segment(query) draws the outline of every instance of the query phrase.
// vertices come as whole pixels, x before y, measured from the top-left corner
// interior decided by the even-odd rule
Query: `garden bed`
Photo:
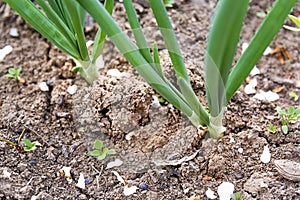
[[[290,91],[300,95],[299,82],[300,66],[299,33],[282,29],[270,46],[274,49],[279,46],[284,47],[294,59],[281,64],[275,55],[266,55],[256,64],[261,73],[249,77],[249,81],[257,78],[256,91],[275,91],[280,97],[275,101],[261,100],[254,98],[254,94],[245,94],[243,85],[227,106],[224,123],[227,129],[224,137],[218,140],[204,139],[181,113],[166,103],[158,104],[153,100],[162,98],[142,79],[109,42],[105,46],[103,55],[105,66],[101,71],[101,78],[92,86],[88,86],[79,75],[69,72],[74,65],[72,60],[28,26],[20,17],[13,15],[13,11],[5,10],[4,4],[0,0],[0,48],[10,44],[14,50],[0,62],[0,138],[17,142],[17,139],[24,130],[23,138],[28,138],[32,141],[38,141],[43,145],[32,152],[23,152],[16,147],[0,141],[0,199],[93,199],[186,199],[193,198],[208,199],[205,193],[210,188],[217,197],[217,187],[224,182],[231,182],[244,199],[296,199],[300,194],[299,182],[286,179],[277,170],[274,161],[284,159],[300,163],[300,139],[299,120],[289,125],[289,131],[287,135],[280,131],[280,118],[276,112],[277,105],[283,108],[290,106],[299,107],[299,101],[289,96]],[[168,10],[186,61],[193,88],[203,103],[205,93],[203,81],[204,56],[207,32],[216,1],[206,1],[180,1]],[[170,63],[146,1],[136,1],[136,7],[147,37],[158,42],[163,67],[169,78],[174,81]],[[255,13],[265,11],[272,5],[269,1],[253,0],[242,32],[238,54],[242,52],[242,44],[250,40],[262,20]],[[97,138],[102,140],[106,146],[116,150],[117,154],[108,156],[103,162],[87,154],[93,147],[93,143]],[[117,3],[113,15],[125,30],[130,28],[126,21],[124,8],[121,3]],[[27,82],[23,84],[4,76],[9,68],[23,67],[21,77]],[[125,185],[140,187],[134,194],[127,196],[123,194],[124,186],[113,172],[118,172],[125,180]],[[263,163],[260,158],[265,147],[269,148],[271,155],[271,162]],[[71,167],[71,177],[73,181],[69,183],[60,171],[64,167]],[[123,165],[107,170],[107,163],[116,159],[123,160]],[[85,177],[86,189],[75,187],[81,172]],[[87,31],[91,39],[96,33],[95,24],[89,23]],[[13,37],[9,34],[10,28],[17,28],[19,36]],[[270,133],[269,127],[270,122],[277,126],[277,133]],[[38,85],[46,81],[49,91],[42,91]],[[73,94],[67,91],[71,85],[77,85],[77,91]],[[298,3],[293,12],[299,14],[300,4]],[[117,68],[121,74],[113,73]]]

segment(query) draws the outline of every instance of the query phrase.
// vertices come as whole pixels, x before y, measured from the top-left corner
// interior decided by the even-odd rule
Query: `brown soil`
[[[19,148],[0,141],[0,199],[169,199],[187,199],[198,196],[202,199],[208,199],[205,194],[209,187],[217,196],[217,188],[223,181],[234,183],[235,192],[240,192],[244,199],[298,199],[300,195],[300,184],[283,177],[275,168],[274,160],[285,159],[300,163],[300,152],[299,121],[289,125],[289,134],[284,134],[279,130],[280,120],[275,109],[277,105],[286,108],[291,105],[299,108],[299,103],[288,96],[290,91],[300,95],[299,83],[300,65],[299,34],[282,29],[270,46],[282,46],[288,50],[294,59],[281,65],[275,56],[263,56],[257,65],[261,73],[255,76],[258,81],[257,90],[271,90],[284,86],[283,90],[278,92],[280,99],[274,102],[262,101],[244,93],[244,84],[233,98],[227,107],[224,123],[227,129],[224,137],[217,141],[202,139],[200,135],[184,116],[170,105],[156,105],[152,103],[155,97],[161,98],[134,70],[115,49],[111,43],[107,42],[103,55],[106,64],[101,77],[93,86],[88,86],[78,74],[73,74],[69,71],[74,65],[71,59],[37,33],[11,11],[6,16],[5,5],[0,0],[0,49],[9,44],[14,49],[0,64],[0,138],[15,142],[24,130],[23,138],[28,138],[33,141],[38,141],[43,145],[34,151],[25,153]],[[207,32],[216,1],[195,1],[179,1],[172,9],[168,9],[186,61],[193,88],[200,99],[204,103],[203,64]],[[164,69],[171,81],[176,81],[162,41],[146,2],[140,0],[135,4],[150,43],[157,40]],[[272,5],[269,1],[252,0],[241,38],[237,58],[240,54],[242,43],[249,41],[262,19],[256,16],[256,12],[265,10]],[[104,141],[105,146],[116,150],[117,154],[100,161],[88,155],[96,138]],[[123,195],[123,185],[112,172],[117,171],[126,181],[127,185],[140,187],[140,183],[147,183],[148,189],[139,188],[135,194],[128,196]],[[13,80],[5,77],[8,68],[22,66],[21,77],[27,81],[24,85]],[[125,30],[129,29],[122,4],[116,3],[114,16]],[[270,163],[264,164],[259,160],[265,146],[269,147],[272,156]],[[63,166],[70,166],[73,182],[69,184],[59,171]],[[121,166],[106,170],[107,163],[118,158],[124,162]],[[85,176],[86,189],[79,189],[76,184],[81,172]],[[109,69],[117,69],[125,74],[122,78],[106,75]],[[79,88],[73,96],[67,92],[67,88],[75,83]],[[43,81],[49,85],[49,91],[44,92],[40,90],[38,84]],[[14,27],[18,29],[19,37],[9,36],[9,29]],[[275,134],[269,132],[269,122],[279,126]],[[91,23],[88,38],[93,38],[96,26]],[[180,163],[173,162],[192,155],[196,156]],[[300,12],[299,2],[293,11],[295,15]]]

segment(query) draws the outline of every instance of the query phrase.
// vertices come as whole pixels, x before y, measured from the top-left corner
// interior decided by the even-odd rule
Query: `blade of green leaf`
[[[208,115],[206,111],[201,104],[194,92],[188,84],[183,78],[180,78],[178,81],[180,88],[182,88],[182,93],[185,98],[191,107],[194,112],[195,110],[195,112],[199,119],[203,120],[198,123],[202,124],[209,124],[209,118],[207,117]],[[200,118],[200,116],[203,116],[203,118]]]
[[[47,16],[53,23],[62,34],[69,40],[70,44],[72,44],[73,48],[76,49],[76,40],[73,34],[69,29],[62,19],[60,17],[60,13],[56,13],[54,9],[45,2],[45,0],[36,0],[36,1],[46,14]],[[48,2],[52,2],[54,1],[50,1]]]
[[[296,32],[300,32],[300,28],[290,27],[292,26],[283,25],[284,28],[289,30],[292,31]]]
[[[67,0],[65,1],[61,1],[64,2],[65,2],[65,8],[67,13],[69,14],[71,22],[70,22],[72,27],[73,27],[77,44],[80,53],[81,59],[79,60],[85,61],[89,60],[89,56],[87,47],[86,45],[86,41],[83,28],[85,24],[81,24],[82,20],[82,16],[81,15],[82,11],[79,11],[83,9],[77,2],[73,2],[71,3]]]
[[[288,16],[296,25],[296,26],[300,28],[300,19],[292,15],[288,15]]]
[[[80,56],[77,51],[77,49],[74,49],[72,45],[71,45],[69,41],[57,28],[40,10],[38,10],[32,2],[27,0],[17,0],[19,1],[11,0],[3,0],[7,3],[23,17],[30,25],[58,47],[74,58],[76,59],[80,58]]]
[[[248,47],[239,59],[234,68],[232,72],[230,73],[226,87],[226,94],[225,105],[230,100],[240,86],[249,74],[255,65],[263,54],[264,51],[273,39],[278,32],[282,26],[286,17],[290,12],[293,7],[298,0],[288,0],[290,1],[282,0],[276,0],[275,4],[265,19],[252,39]]]
[[[207,47],[205,61],[205,82],[207,94],[206,96],[210,111],[212,116],[218,116],[222,109],[224,100],[225,92],[225,87],[232,64],[237,47],[243,22],[245,18],[249,4],[249,0],[242,0],[236,1],[232,4],[232,0],[223,0],[219,1],[212,21],[212,26],[211,26],[207,43]]]
[[[162,69],[160,62],[160,60],[158,50],[157,44],[156,41],[153,45],[153,54],[154,66],[156,70],[161,76],[162,77],[164,77]]]
[[[174,69],[176,73],[177,79],[181,78],[185,79],[188,84],[190,84],[189,78],[186,70],[183,57],[182,57],[180,49],[174,32],[170,21],[167,13],[166,9],[162,0],[148,0],[159,27],[162,35],[170,56]]]
[[[101,27],[99,27],[96,36],[92,52],[92,56],[91,57],[92,63],[95,63],[98,57],[99,57],[104,45],[104,42],[106,37],[106,33],[103,31],[102,31]],[[114,1],[115,0],[106,0],[104,4],[105,9],[107,10],[110,15],[111,15],[113,11]]]
[[[137,45],[139,48],[139,50],[144,57],[147,61],[149,63],[153,63],[153,61],[150,52],[150,48],[149,48],[143,32],[139,22],[138,19],[136,12],[133,6],[132,0],[124,0],[123,2],[129,22],[135,38]]]

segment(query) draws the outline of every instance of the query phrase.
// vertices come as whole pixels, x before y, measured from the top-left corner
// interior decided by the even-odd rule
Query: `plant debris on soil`
[[[69,71],[76,65],[70,58],[36,32],[0,0],[0,50],[9,45],[13,48],[0,61],[0,199],[7,199],[160,199],[218,199],[222,188],[220,184],[234,186],[234,193],[239,192],[244,199],[300,199],[300,138],[299,119],[288,125],[289,131],[285,135],[280,129],[280,118],[276,112],[277,105],[285,109],[289,106],[299,107],[299,99],[289,97],[291,92],[300,95],[300,34],[282,29],[270,45],[272,49],[280,47],[291,56],[285,60],[279,59],[274,55],[264,55],[256,65],[260,72],[250,76],[232,99],[227,107],[224,122],[226,129],[225,136],[218,141],[203,138],[204,130],[197,131],[181,113],[167,102],[148,85],[125,60],[109,41],[105,45],[103,56],[105,67],[101,72],[101,78],[89,87],[80,76]],[[203,103],[205,93],[203,75],[205,47],[207,32],[216,1],[187,1],[181,0],[168,10],[184,56],[193,88]],[[135,6],[149,43],[157,41],[164,70],[171,82],[176,82],[172,67],[154,19],[146,0],[135,0]],[[248,43],[263,19],[258,17],[255,13],[266,11],[274,2],[253,0],[241,36],[237,58],[241,53],[243,43]],[[116,151],[116,155],[108,155],[103,161],[88,155],[96,139],[103,141],[105,147]],[[114,11],[113,16],[131,36],[122,3],[117,2]],[[9,68],[22,67],[21,77],[26,81],[22,83],[4,76]],[[21,142],[24,138],[41,143],[35,150],[28,152],[23,151],[24,144]],[[89,18],[86,31],[90,40],[95,36],[97,26]],[[255,95],[269,91],[276,94],[280,98],[270,101],[266,98],[255,98]],[[257,82],[249,94],[243,92],[246,86],[254,78]],[[269,131],[270,122],[277,127],[275,134]],[[300,13],[300,3],[292,10],[295,15]],[[288,19],[285,24],[293,25]],[[18,139],[23,132],[20,144]]]

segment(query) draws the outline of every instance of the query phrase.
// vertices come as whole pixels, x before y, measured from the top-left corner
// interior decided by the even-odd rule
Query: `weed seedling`
[[[94,149],[93,151],[89,151],[88,155],[97,157],[99,161],[100,160],[104,160],[107,155],[112,155],[116,153],[115,150],[111,150],[105,147],[104,149],[103,146],[103,141],[97,139],[94,144]]]
[[[22,67],[17,68],[19,69],[9,68],[8,70],[8,74],[4,75],[7,77],[15,79],[18,83],[19,80],[21,83],[22,78],[21,80],[20,74],[22,70]]]
[[[242,200],[242,197],[240,193],[238,192],[230,195],[231,199],[236,200]]]
[[[269,125],[269,132],[274,133],[276,132],[276,126],[271,123]]]
[[[290,91],[289,96],[295,100],[296,101],[297,101],[299,97],[295,92],[291,92]]]
[[[23,142],[25,146],[24,149],[24,151],[29,152],[29,151],[33,151],[38,148],[36,147],[40,145],[42,145],[37,141],[31,142],[30,140],[25,138],[24,140],[23,138]]]
[[[21,142],[21,139],[25,131],[25,128],[19,136],[16,143],[11,140],[0,138],[0,141],[2,141],[10,145],[15,147],[18,152],[24,153],[24,151],[27,152],[35,150],[38,147],[36,146],[42,145],[37,141],[32,142],[28,139],[24,139],[23,142],[25,146],[23,149],[21,145],[20,146]]]
[[[300,19],[298,17],[291,15],[287,16],[294,22],[297,27],[298,28],[294,27],[293,27],[285,25],[283,27],[289,30],[297,32],[300,32]]]
[[[165,0],[163,1],[165,6],[168,7],[173,7],[173,5],[175,2],[175,0]]]
[[[300,108],[296,109],[292,106],[289,106],[287,110],[287,111],[278,107],[277,106],[276,110],[279,115],[281,119],[281,129],[285,135],[286,134],[288,133],[288,124],[292,121],[297,120],[297,119],[300,115]]]
[[[267,12],[261,11],[262,12],[257,12],[256,15],[257,16],[261,18],[265,18],[269,12],[270,12],[272,8],[270,7],[265,11]]]

